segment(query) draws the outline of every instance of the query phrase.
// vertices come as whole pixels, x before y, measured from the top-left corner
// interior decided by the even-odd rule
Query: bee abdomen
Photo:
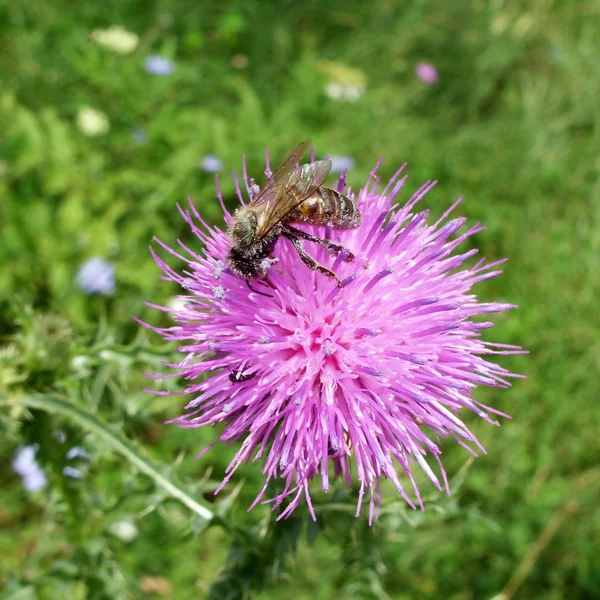
[[[291,213],[288,222],[300,222],[321,225],[328,225],[340,229],[349,229],[358,227],[361,222],[361,216],[356,206],[351,199],[329,188],[321,187],[313,195],[308,198],[296,209]]]

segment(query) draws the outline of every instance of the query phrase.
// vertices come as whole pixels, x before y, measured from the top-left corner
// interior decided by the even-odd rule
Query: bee
[[[249,204],[236,210],[229,234],[232,245],[228,257],[229,269],[235,274],[248,280],[264,278],[271,263],[270,258],[278,239],[282,236],[290,241],[301,259],[309,268],[334,279],[341,285],[340,280],[334,272],[319,263],[304,250],[304,240],[323,246],[335,256],[343,253],[344,261],[353,261],[354,255],[341,244],[317,237],[292,227],[293,223],[324,225],[337,229],[353,229],[361,225],[361,216],[357,207],[351,199],[330,188],[322,186],[330,172],[332,164],[330,160],[319,160],[301,167],[297,164],[310,146],[311,140],[306,140],[297,146],[273,173]]]

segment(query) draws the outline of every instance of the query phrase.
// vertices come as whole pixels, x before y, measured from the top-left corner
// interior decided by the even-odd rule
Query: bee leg
[[[292,233],[295,237],[309,241],[320,245],[326,248],[330,252],[337,256],[338,255],[344,253],[344,260],[349,262],[355,258],[354,254],[351,252],[344,246],[328,240],[317,237],[300,230],[298,230],[287,225],[286,229]]]
[[[254,292],[258,294],[263,296],[272,298],[273,297],[272,295],[261,292],[253,288],[250,284],[249,280],[247,278],[246,280],[246,284],[249,289]]]
[[[306,265],[311,269],[336,280],[338,287],[341,287],[341,281],[334,272],[328,269],[319,263],[305,251],[302,245],[302,240],[295,236],[295,233],[289,232],[284,230],[281,234],[291,241],[296,251],[305,265]]]
[[[266,277],[265,275],[264,280],[257,280],[257,283],[264,286],[265,287],[267,287],[271,289],[274,289],[275,286],[273,284],[269,279],[267,275]]]

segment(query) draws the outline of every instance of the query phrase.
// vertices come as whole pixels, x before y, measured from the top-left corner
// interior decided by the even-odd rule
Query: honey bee
[[[322,186],[331,169],[331,160],[319,160],[301,167],[297,164],[310,146],[311,140],[306,140],[297,146],[272,174],[250,203],[237,209],[229,233],[232,244],[228,257],[230,271],[246,280],[264,278],[271,263],[269,259],[280,236],[290,241],[301,259],[309,268],[334,279],[341,285],[340,280],[334,272],[319,263],[304,250],[304,240],[323,246],[334,255],[344,254],[344,261],[353,261],[354,255],[342,245],[307,233],[292,227],[292,223],[326,225],[335,229],[351,229],[360,226],[361,216],[357,207],[351,199],[330,188]]]

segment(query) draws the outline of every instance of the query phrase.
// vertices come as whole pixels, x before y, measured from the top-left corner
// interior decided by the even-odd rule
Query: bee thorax
[[[233,273],[239,276],[252,279],[265,276],[270,264],[269,259],[280,231],[277,227],[270,231],[265,235],[260,234],[263,218],[262,209],[252,206],[238,208],[234,216],[234,222],[229,232],[232,245],[228,258],[229,267]]]

